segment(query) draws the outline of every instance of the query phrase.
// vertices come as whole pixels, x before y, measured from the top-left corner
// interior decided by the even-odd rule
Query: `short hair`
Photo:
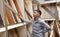
[[[41,15],[43,13],[39,10],[33,10],[36,11]]]

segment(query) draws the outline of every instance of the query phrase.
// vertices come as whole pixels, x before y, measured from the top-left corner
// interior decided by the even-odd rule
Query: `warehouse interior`
[[[31,20],[33,16],[33,10],[37,10],[37,9],[41,10],[42,13],[41,18],[45,20],[45,22],[49,24],[51,27],[51,31],[45,33],[44,36],[45,37],[60,37],[60,0],[0,0],[0,37],[32,37],[30,36],[32,33],[32,25],[28,25],[28,24],[23,22],[19,17],[20,16],[21,16],[28,20]]]

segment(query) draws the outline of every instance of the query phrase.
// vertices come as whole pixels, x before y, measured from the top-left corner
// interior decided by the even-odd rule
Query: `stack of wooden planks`
[[[42,5],[38,4],[32,0],[2,0],[4,1],[1,0],[0,3],[1,6],[0,7],[1,8],[0,11],[0,27],[13,25],[16,24],[23,22],[20,18],[18,17],[21,16],[26,19],[29,20],[31,20],[33,17],[33,10],[37,10],[37,9],[41,10],[42,13],[41,18],[45,20],[51,27],[52,30],[50,32],[44,33],[46,34],[43,36],[47,37],[59,37],[60,33],[60,19],[59,21],[60,17],[60,3],[57,3],[45,4]],[[32,25],[30,24],[26,24],[28,25],[24,25],[10,30],[4,31],[6,32],[1,32],[0,35],[0,37],[8,36],[9,37],[31,37],[32,31]],[[58,16],[57,14],[58,12]],[[46,0],[46,1],[47,1],[48,0]],[[43,1],[42,0],[42,2],[43,2]],[[24,24],[25,23],[23,23],[23,24]],[[6,33],[7,33],[7,34],[6,35]]]
[[[16,24],[16,23],[19,23],[23,21],[18,17],[21,16],[24,17],[25,19],[30,20],[32,18],[33,10],[32,10],[32,1],[31,0],[26,2],[26,0],[25,1],[24,0],[8,0],[5,2],[8,3],[9,6],[16,11],[14,12],[11,9],[9,9],[9,7],[5,6],[5,10],[6,10],[6,16],[8,21],[7,23],[7,25]],[[28,32],[27,26],[25,25],[21,27],[19,27],[8,31],[8,35],[9,35],[9,37],[26,37],[31,35],[29,35],[30,33]],[[16,13],[19,15],[16,15]],[[30,27],[30,29],[32,28]],[[28,4],[26,5],[26,4]],[[15,12],[17,12],[15,13]],[[28,15],[28,14],[30,14]],[[31,32],[31,30],[30,31]],[[28,2],[29,2],[29,3]],[[30,4],[30,5],[29,5]],[[27,6],[28,6],[28,7]]]

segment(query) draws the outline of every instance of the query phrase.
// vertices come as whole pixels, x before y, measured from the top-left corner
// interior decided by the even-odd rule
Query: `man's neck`
[[[36,21],[41,17],[37,17],[33,19],[35,20]]]

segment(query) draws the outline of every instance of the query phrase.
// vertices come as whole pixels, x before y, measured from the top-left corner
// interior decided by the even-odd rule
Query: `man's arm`
[[[25,19],[22,17],[19,18],[23,20],[23,22],[30,23],[31,23],[31,19],[30,21]]]
[[[51,27],[44,21],[42,21],[43,26],[49,30],[51,30]]]
[[[49,30],[51,30],[51,27],[45,22],[43,22],[45,27]]]

